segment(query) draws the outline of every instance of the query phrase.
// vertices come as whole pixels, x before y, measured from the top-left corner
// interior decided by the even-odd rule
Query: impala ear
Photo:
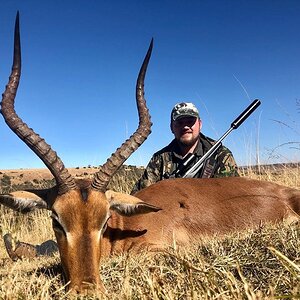
[[[110,204],[110,209],[111,209],[124,216],[131,216],[139,214],[144,214],[161,210],[161,208],[155,206],[142,201],[138,198],[131,195],[121,193],[112,191],[113,190],[108,190],[105,194]]]
[[[57,188],[51,188],[49,189],[38,190],[18,191],[12,192],[8,194],[4,194],[0,195],[0,203],[14,210],[18,211],[22,213],[27,213],[33,211],[37,209],[50,209],[55,199]]]

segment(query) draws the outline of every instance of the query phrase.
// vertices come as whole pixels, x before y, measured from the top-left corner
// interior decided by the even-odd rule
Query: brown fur
[[[224,234],[232,231],[239,230],[269,221],[277,222],[289,217],[299,218],[300,208],[300,191],[272,183],[237,177],[233,178],[209,179],[172,179],[159,182],[139,192],[135,196],[148,203],[163,209],[155,213],[130,217],[121,217],[114,214],[109,223],[109,230],[104,237],[112,244],[111,252],[127,250],[145,244],[162,247],[172,245],[175,239],[178,244],[187,244],[200,237],[206,235]]]
[[[103,290],[99,277],[100,243],[100,235],[99,231],[103,228],[107,213],[109,209],[109,205],[105,198],[104,194],[89,189],[87,200],[82,198],[82,194],[80,190],[74,190],[59,197],[52,207],[52,211],[60,218],[60,223],[64,230],[60,230],[54,227],[60,253],[62,264],[67,281],[71,280],[70,286],[76,290],[82,290],[86,289],[86,285],[94,284]]]

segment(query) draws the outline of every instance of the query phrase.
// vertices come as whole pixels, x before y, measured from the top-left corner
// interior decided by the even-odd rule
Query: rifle
[[[195,163],[191,168],[188,168],[193,161],[196,155],[191,154],[187,156],[183,163],[181,167],[168,177],[175,177],[190,178],[195,176],[203,166],[205,161],[211,157],[222,145],[221,143],[223,139],[225,139],[231,132],[239,127],[256,109],[261,103],[260,100],[256,99],[232,122],[230,127],[212,147],[202,156],[200,160]]]

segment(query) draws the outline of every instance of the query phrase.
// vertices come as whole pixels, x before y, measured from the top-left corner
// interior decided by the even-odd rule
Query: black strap
[[[207,160],[205,162],[200,175],[199,177],[202,178],[208,178],[212,177],[213,174],[216,168],[217,162],[216,164],[219,151],[216,151],[218,152]]]

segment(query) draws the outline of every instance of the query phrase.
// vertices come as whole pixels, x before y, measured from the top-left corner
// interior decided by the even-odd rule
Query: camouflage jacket
[[[178,169],[182,165],[183,159],[180,153],[177,141],[174,139],[170,144],[153,155],[142,176],[135,185],[131,193],[133,194],[138,191],[158,181],[169,178],[169,175]],[[231,152],[228,148],[221,146],[217,151],[209,160],[205,162],[204,167],[199,170],[195,177],[203,178],[214,177],[219,177],[238,176],[237,165]],[[195,155],[195,159],[191,165],[195,164],[216,142],[200,133],[199,142],[193,154]]]

